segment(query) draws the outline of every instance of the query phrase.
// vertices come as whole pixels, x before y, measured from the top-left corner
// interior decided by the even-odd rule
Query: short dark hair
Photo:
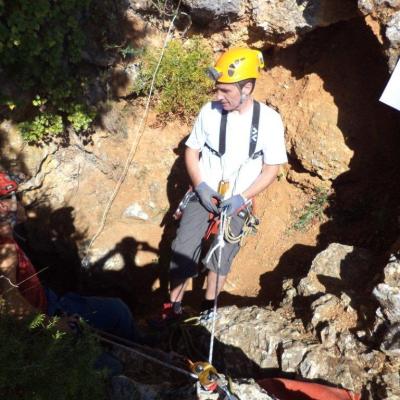
[[[240,89],[244,89],[243,88],[248,82],[252,83],[252,88],[250,92],[250,94],[252,93],[255,87],[256,79],[254,78],[247,78],[249,79],[242,80],[236,83],[239,85]]]

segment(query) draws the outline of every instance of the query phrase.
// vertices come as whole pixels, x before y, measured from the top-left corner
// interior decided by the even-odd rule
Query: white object
[[[146,221],[150,218],[149,217],[142,209],[141,207],[138,203],[134,203],[127,207],[123,214],[124,217],[129,217],[138,219]]]
[[[400,111],[400,60],[399,60],[385,88],[381,97],[380,96],[380,101]]]

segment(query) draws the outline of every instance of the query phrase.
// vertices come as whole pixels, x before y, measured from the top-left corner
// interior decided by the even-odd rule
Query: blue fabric
[[[46,292],[48,304],[48,315],[52,316],[65,313],[69,315],[77,314],[91,326],[95,328],[132,341],[140,341],[142,338],[136,325],[129,309],[125,303],[118,298],[95,297],[93,296],[87,297],[71,292],[59,297],[50,289],[46,287]]]

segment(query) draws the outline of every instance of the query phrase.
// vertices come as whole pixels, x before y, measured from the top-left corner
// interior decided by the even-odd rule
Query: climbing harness
[[[255,151],[258,139],[259,128],[260,110],[260,104],[257,100],[253,100],[253,109],[252,120],[250,130],[250,135],[249,150],[248,155],[249,159],[255,159],[263,155],[263,150]],[[225,154],[226,146],[226,134],[227,120],[228,112],[224,110],[221,113],[221,119],[219,135],[219,146],[218,150],[213,149],[206,141],[205,145],[213,154],[220,158]]]

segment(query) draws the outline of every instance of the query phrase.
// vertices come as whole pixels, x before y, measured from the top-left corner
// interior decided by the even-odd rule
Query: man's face
[[[225,111],[232,111],[237,109],[241,104],[241,93],[238,86],[236,84],[226,83],[217,83],[215,86],[215,94],[216,100],[220,102],[222,106]]]

